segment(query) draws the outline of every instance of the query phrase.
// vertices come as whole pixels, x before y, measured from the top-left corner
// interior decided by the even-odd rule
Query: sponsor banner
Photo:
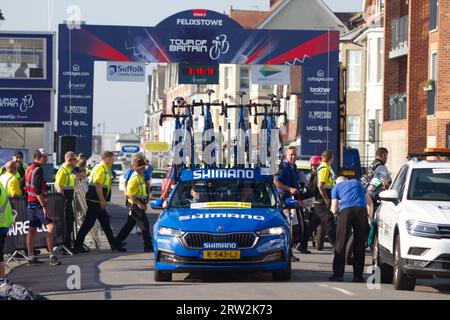
[[[132,61],[159,62],[166,63],[170,62],[200,64],[207,65],[220,63],[257,65],[315,64],[318,56],[321,64],[327,65],[327,53],[332,52],[337,55],[339,48],[339,31],[309,30],[266,30],[244,29],[237,22],[225,15],[204,9],[200,15],[197,10],[188,10],[176,14],[166,19],[154,27],[105,26],[97,25],[81,25],[80,29],[71,30],[70,42],[69,33],[65,25],[61,25],[59,35],[60,43],[64,45],[60,52],[60,56],[69,56],[69,52],[84,59],[131,62]]]
[[[33,122],[50,122],[51,116],[51,91],[13,90],[0,90],[0,122],[18,122],[22,123]]]
[[[183,64],[179,64],[178,73],[178,84],[219,84],[219,65],[201,65]]]
[[[60,63],[60,67],[58,88],[58,97],[57,136],[72,135],[77,137],[77,152],[85,153],[88,158],[91,156],[93,143],[92,138],[93,106],[93,62],[88,62],[73,60],[70,66],[67,61]]]
[[[145,63],[137,62],[107,62],[107,81],[120,81],[139,82],[143,82],[146,80],[146,76]]]
[[[138,153],[140,152],[140,148],[139,146],[135,146],[129,145],[131,146],[122,146],[121,151],[124,153]]]
[[[267,170],[265,168],[259,169],[230,169],[207,169],[185,170],[182,171],[180,178],[182,181],[203,180],[210,180],[233,179],[240,179],[251,180],[268,181],[272,179],[272,176],[268,174]]]
[[[290,66],[265,65],[253,65],[251,68],[251,83],[259,85],[290,85]]]
[[[261,215],[257,215],[240,213],[228,213],[218,212],[216,213],[200,213],[189,215],[180,215],[179,217],[179,221],[193,220],[204,219],[218,219],[216,218],[225,219],[238,219],[249,220],[264,221],[265,217]]]
[[[323,69],[318,66],[310,66],[303,69],[303,99],[301,131],[302,132],[301,141],[301,154],[307,156],[320,155],[325,149],[331,149],[336,157],[338,156],[340,134],[338,125],[339,117],[338,94],[338,68],[327,69]],[[336,167],[337,160],[333,163]]]
[[[222,208],[237,208],[250,209],[251,207],[251,203],[243,202],[205,202],[203,203],[192,203],[190,206],[191,209],[204,209],[209,208],[207,209]]]
[[[24,197],[9,198],[13,210],[17,211],[16,212],[15,222],[8,231],[8,235],[6,238],[4,252],[7,253],[12,253],[17,250],[27,250],[27,236],[29,228],[29,219],[28,219],[26,203]],[[61,194],[55,193],[49,195],[49,199],[48,203],[49,207],[49,211],[53,213],[53,220],[56,226],[55,242],[55,246],[61,245],[65,237],[64,235],[65,231],[65,199]],[[37,233],[35,237],[34,247],[38,249],[47,247],[46,238],[46,227],[42,226],[41,228],[37,228]]]
[[[144,145],[144,149],[150,152],[168,152],[170,149],[170,144],[166,142],[146,142]]]

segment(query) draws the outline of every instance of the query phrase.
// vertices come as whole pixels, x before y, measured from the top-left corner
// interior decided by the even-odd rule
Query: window
[[[390,120],[399,120],[406,119],[406,105],[407,97],[406,93],[396,93],[398,94],[391,95],[389,100],[390,110]]]
[[[225,67],[225,90],[233,89],[232,88],[232,79],[233,81],[232,72],[232,67]]]
[[[369,39],[368,43],[367,52],[367,82],[370,83],[372,82],[371,76],[372,74],[371,70],[372,68],[372,52],[371,50],[373,46],[373,39]]]
[[[46,39],[8,38],[0,38],[0,78],[29,79],[46,79]]]
[[[412,172],[409,190],[408,195],[408,199],[414,200],[439,201],[450,201],[450,173],[435,173],[433,169],[429,168],[430,169],[414,169]]]
[[[240,68],[240,84],[239,86],[240,90],[248,90],[250,87],[250,69],[248,68]]]
[[[403,194],[406,182],[408,170],[410,168],[406,165],[407,166],[402,167],[395,180],[392,186],[392,189],[397,191],[399,195],[399,201],[401,201],[403,197]]]
[[[436,99],[436,83],[434,83],[434,85],[431,90],[427,91],[428,98],[427,103],[427,115],[434,115],[435,113]],[[430,80],[436,80],[437,64],[437,52],[435,51],[431,53],[430,60]]]
[[[347,119],[347,145],[348,147],[357,148],[359,147],[360,133],[360,117],[358,116],[348,116]]]
[[[384,10],[384,0],[377,0],[376,3],[376,14],[379,14],[383,12]]]
[[[383,75],[384,55],[384,42],[383,38],[378,38],[377,41],[377,83],[380,83],[382,80]]]
[[[429,30],[432,31],[438,29],[438,24],[439,4],[439,0],[430,0],[430,5],[429,24]]]
[[[359,50],[349,50],[347,53],[347,62],[348,84],[348,88],[349,90],[358,91],[361,89],[361,51]]]

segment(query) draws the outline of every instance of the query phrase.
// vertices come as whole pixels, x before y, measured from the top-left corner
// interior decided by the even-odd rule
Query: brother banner
[[[77,137],[78,144],[76,149],[80,152],[85,153],[88,158],[91,156],[92,150],[93,93],[93,62],[76,61],[72,60],[72,65],[67,64],[68,61],[60,61],[60,71],[58,87],[58,125],[57,136],[72,135]]]

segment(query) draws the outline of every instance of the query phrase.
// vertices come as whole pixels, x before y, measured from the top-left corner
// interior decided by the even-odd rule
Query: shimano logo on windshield
[[[245,219],[263,221],[265,220],[264,216],[247,214],[224,213],[223,213],[199,213],[199,214],[179,216],[179,221],[190,220],[202,219],[221,218]]]
[[[203,246],[204,249],[236,249],[237,247],[237,243],[204,243]]]
[[[210,169],[208,170],[197,170],[193,171],[193,180],[212,179],[254,179],[254,170],[236,169],[230,169],[226,170],[220,169]]]

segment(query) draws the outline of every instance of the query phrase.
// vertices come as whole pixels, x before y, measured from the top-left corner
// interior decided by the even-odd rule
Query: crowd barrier
[[[9,198],[12,208],[16,213],[15,222],[9,231],[5,240],[4,253],[11,255],[10,261],[20,256],[25,257],[27,249],[27,236],[29,228],[29,222],[26,201],[24,197]],[[63,195],[54,192],[49,194],[48,201],[48,209],[53,215],[53,220],[56,227],[54,247],[57,252],[62,248],[70,253],[69,248],[63,247],[66,232],[65,205],[65,199]],[[71,236],[74,241],[83,221],[87,211],[87,206],[85,196],[88,186],[85,181],[76,180],[74,192],[74,199],[73,203],[74,211],[74,232]],[[85,242],[100,250],[100,229],[97,222],[88,235]],[[34,243],[34,249],[47,249],[46,234],[46,227],[38,228]]]
[[[28,218],[25,197],[9,198],[13,210],[16,212],[15,222],[10,229],[6,238],[4,252],[12,254],[17,251],[24,251],[27,249],[27,245],[26,241],[29,227],[29,220]],[[61,246],[64,240],[65,230],[65,222],[64,197],[60,194],[54,193],[49,195],[48,201],[49,210],[53,215],[53,219],[56,226],[55,241],[55,246]],[[45,226],[42,227],[37,229],[37,233],[35,238],[34,247],[37,249],[47,248]]]

